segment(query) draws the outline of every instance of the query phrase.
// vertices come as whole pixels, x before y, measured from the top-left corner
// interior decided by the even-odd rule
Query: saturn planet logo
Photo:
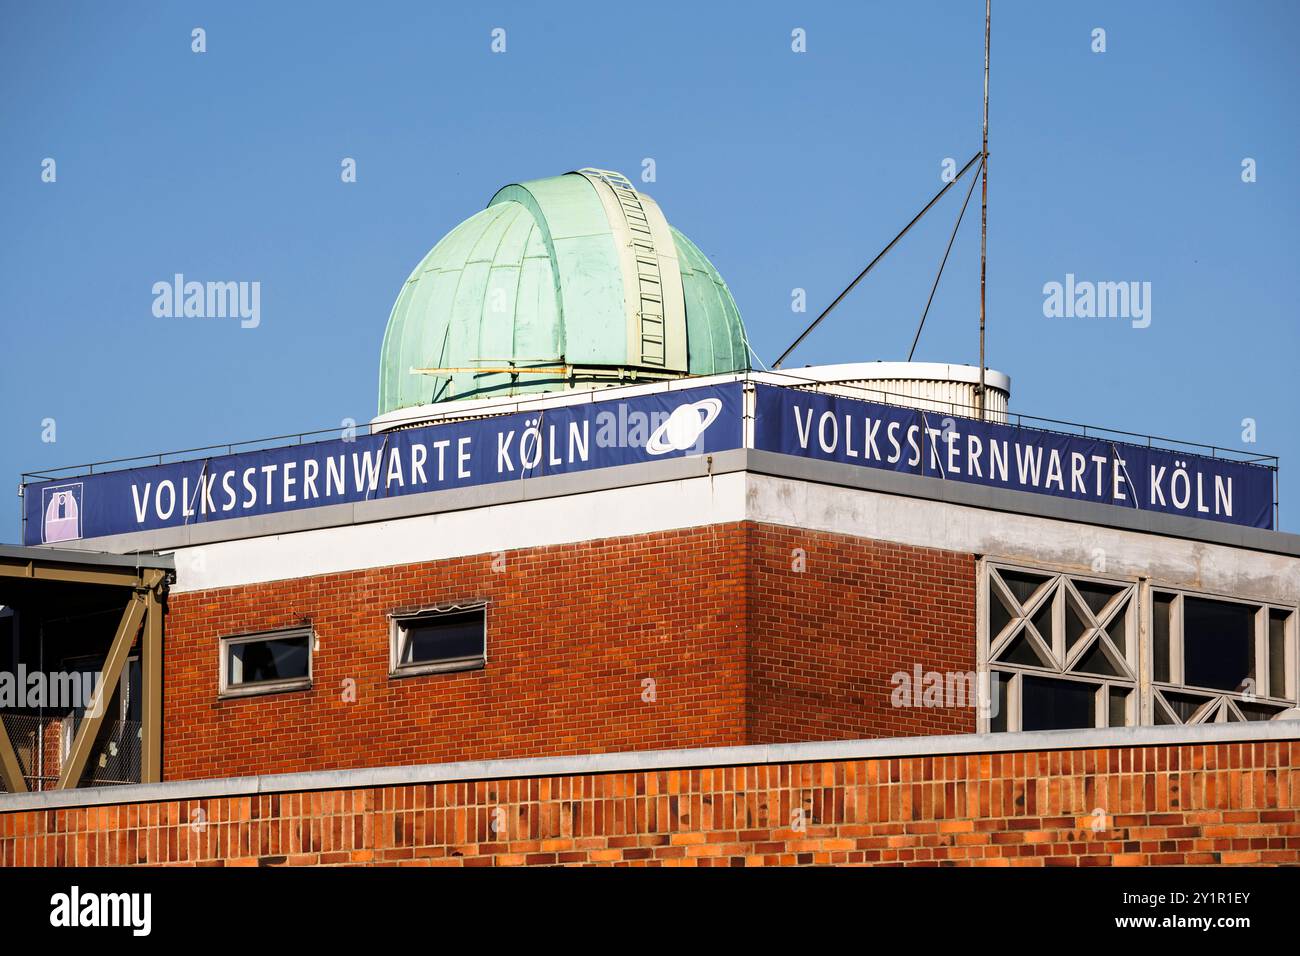
[[[673,451],[686,451],[696,446],[703,433],[721,412],[722,404],[718,398],[706,398],[696,402],[681,404],[656,428],[647,441],[645,447],[648,454],[661,455]]]

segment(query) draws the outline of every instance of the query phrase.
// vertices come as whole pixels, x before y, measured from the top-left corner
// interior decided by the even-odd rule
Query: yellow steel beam
[[[108,703],[117,687],[125,664],[144,615],[148,599],[144,591],[134,591],[125,609],[107,656],[98,686],[77,730],[69,755],[61,770],[56,789],[76,788],[82,776],[105,714]]]
[[[47,564],[33,560],[0,559],[0,578],[10,578],[70,583],[95,584],[134,587],[151,586],[148,581],[151,572],[158,573],[158,569],[145,569],[98,567],[82,567],[74,565]]]
[[[161,783],[162,705],[163,673],[163,607],[156,590],[152,589],[148,591],[142,642],[142,734],[141,783]]]

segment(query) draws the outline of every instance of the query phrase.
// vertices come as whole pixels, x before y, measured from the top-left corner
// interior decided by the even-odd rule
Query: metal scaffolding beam
[[[108,653],[100,678],[89,707],[83,715],[68,756],[61,769],[56,789],[67,789],[78,785],[83,774],[106,712],[108,702],[117,688],[129,653],[144,617],[148,601],[146,591],[133,591],[124,611]]]
[[[163,667],[163,608],[156,588],[150,588],[146,593],[146,605],[142,641],[142,678],[143,686],[141,783],[161,783]]]

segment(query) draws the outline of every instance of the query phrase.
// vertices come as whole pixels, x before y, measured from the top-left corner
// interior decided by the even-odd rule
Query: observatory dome
[[[462,399],[533,394],[748,370],[748,345],[738,309],[722,277],[695,245],[667,222],[656,203],[616,172],[588,169],[503,187],[485,209],[453,228],[419,263],[404,284],[391,313],[382,346],[378,410],[381,417],[401,409]]]

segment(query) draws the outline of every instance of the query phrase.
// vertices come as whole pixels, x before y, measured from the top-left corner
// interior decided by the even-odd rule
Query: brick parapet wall
[[[457,866],[558,865],[716,866],[848,864],[1028,866],[1300,864],[1300,741],[1283,739],[801,761],[752,765],[689,767],[689,754],[680,755],[682,766],[608,773],[527,775],[386,786],[351,787],[48,809],[21,809],[0,813],[1,865],[302,865],[381,864]]]
[[[742,522],[171,595],[165,636],[164,779],[172,780],[536,756],[969,732],[975,728],[973,708],[891,708],[889,675],[919,663],[927,670],[970,672],[974,667],[974,556]],[[389,614],[395,610],[469,601],[488,601],[488,665],[480,670],[399,678],[388,676]],[[309,620],[319,638],[310,690],[218,700],[218,645],[223,636],[299,625]]]
[[[975,732],[975,706],[896,707],[891,704],[894,674],[912,676],[917,665],[922,673],[969,674],[976,668],[976,559],[974,555],[877,541],[836,534],[754,523],[748,532],[747,707],[747,742],[759,744]]]
[[[171,596],[166,627],[164,719],[164,779],[182,779],[658,748],[738,745],[745,742],[745,610],[744,528],[733,524],[273,582]],[[389,613],[399,610],[477,601],[488,602],[488,664],[479,670],[395,678],[389,676]],[[298,625],[310,621],[318,639],[311,690],[222,700],[217,697],[218,647],[222,636]]]

